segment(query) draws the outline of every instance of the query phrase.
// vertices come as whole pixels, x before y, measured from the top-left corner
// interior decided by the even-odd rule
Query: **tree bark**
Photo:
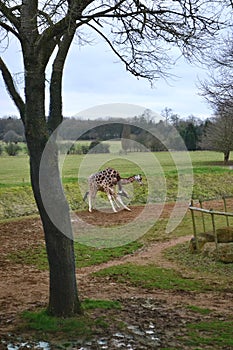
[[[69,207],[63,192],[57,164],[54,160],[58,157],[53,154],[48,154],[52,161],[48,163],[46,170],[47,177],[46,180],[48,186],[47,191],[49,197],[49,201],[53,203],[57,216],[61,218],[63,223],[62,229],[56,225],[48,214],[44,206],[44,199],[41,198],[40,175],[40,164],[41,154],[37,151],[36,148],[30,150],[31,154],[30,158],[31,180],[34,194],[40,214],[44,230],[47,254],[48,258],[50,275],[50,287],[48,311],[51,315],[66,317],[82,313],[81,307],[78,296],[75,271],[74,243],[72,237],[72,230],[70,222]]]
[[[50,39],[48,29],[41,36],[37,26],[38,1],[24,0],[21,9],[21,23],[20,32],[25,71],[25,114],[24,118],[25,134],[29,151],[31,182],[34,195],[43,225],[50,272],[50,291],[48,311],[51,315],[66,317],[82,313],[78,294],[75,271],[74,245],[68,204],[66,200],[60,178],[58,163],[58,157],[56,147],[47,147],[51,134],[62,121],[61,84],[64,62],[76,28],[75,20],[70,21],[69,25],[73,24],[72,28],[67,28],[67,32],[72,29],[69,40],[64,36],[65,41],[61,40],[61,33],[55,34],[55,25],[51,30],[53,34]],[[58,64],[53,65],[53,73],[50,86],[52,92],[50,98],[52,114],[46,121],[45,112],[45,69],[56,45],[58,45]],[[42,195],[40,179],[42,175],[46,181],[45,199]],[[46,146],[47,157],[42,170],[41,162]],[[61,227],[57,224],[56,217],[61,218]],[[63,35],[66,25],[64,19],[63,27]],[[47,203],[53,209],[51,214]],[[55,77],[58,70],[58,79],[53,79]]]
[[[82,313],[81,306],[78,295],[75,271],[74,245],[72,237],[72,230],[69,213],[69,207],[64,194],[60,178],[56,148],[52,147],[48,152],[48,157],[46,167],[42,176],[46,176],[47,191],[49,200],[54,206],[55,212],[58,217],[62,217],[63,224],[62,229],[55,224],[47,212],[41,194],[40,182],[41,170],[40,166],[42,155],[48,140],[49,136],[44,110],[44,75],[34,66],[27,75],[26,79],[25,90],[26,99],[25,126],[25,131],[30,157],[30,171],[32,187],[35,198],[43,225],[50,272],[50,293],[48,311],[51,315],[66,317]]]
[[[225,151],[224,154],[224,164],[228,164],[229,159],[230,155],[230,151]]]

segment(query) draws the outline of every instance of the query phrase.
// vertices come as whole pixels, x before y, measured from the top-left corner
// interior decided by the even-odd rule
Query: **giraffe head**
[[[142,178],[143,177],[139,174],[137,175],[135,175],[133,176],[135,180],[136,181],[141,185],[143,185]]]

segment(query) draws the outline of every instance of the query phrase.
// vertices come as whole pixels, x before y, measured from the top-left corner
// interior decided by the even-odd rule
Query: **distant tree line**
[[[66,118],[66,127],[61,133],[62,138],[67,141],[75,141],[77,136],[77,129],[81,135],[79,139],[88,141],[89,145],[73,145],[70,149],[69,153],[84,154],[90,151],[93,153],[109,153],[109,145],[100,141],[115,139],[122,139],[122,152],[139,151],[164,151],[168,149],[178,150],[183,148],[181,141],[182,139],[187,149],[191,151],[206,149],[211,149],[210,144],[205,144],[204,140],[206,136],[207,132],[214,123],[214,119],[211,118],[204,121],[191,115],[185,119],[176,114],[169,108],[165,108],[162,112],[160,121],[155,121],[151,112],[147,110],[141,115],[129,119],[121,118],[115,119],[112,118],[95,120],[70,118]],[[25,142],[24,129],[21,121],[15,117],[11,116],[0,119],[0,140],[8,144],[21,142]],[[174,132],[174,126],[178,133]]]
[[[0,118],[0,140],[1,140],[7,143],[12,142],[20,142],[25,141],[24,131],[23,124],[21,120],[14,116],[10,116],[8,117]]]

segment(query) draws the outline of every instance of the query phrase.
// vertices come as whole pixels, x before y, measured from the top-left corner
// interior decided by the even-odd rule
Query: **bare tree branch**
[[[48,122],[48,126],[51,133],[59,126],[62,121],[63,117],[61,113],[62,109],[62,80],[64,67],[66,58],[76,30],[76,28],[75,25],[72,33],[70,29],[64,34],[62,39],[59,44],[59,48],[53,63],[51,79],[50,84],[50,108]]]
[[[1,27],[8,32],[12,33],[13,35],[19,39],[19,41],[21,41],[20,34],[19,36],[18,32],[15,31],[14,28],[11,27],[11,26],[4,22],[0,21],[0,27]]]
[[[8,21],[14,25],[18,30],[20,26],[20,22],[19,20],[13,13],[13,12],[16,8],[17,7],[10,8],[5,5],[5,1],[0,0],[0,12],[6,17]]]
[[[228,106],[228,108],[232,108],[233,104],[233,40],[233,36],[231,33],[224,41],[223,45],[221,45],[221,49],[212,53],[211,51],[207,66],[209,67],[209,71],[208,78],[200,83],[201,93],[210,104],[215,111],[218,111],[224,109]]]
[[[13,79],[6,65],[0,56],[0,69],[7,89],[11,97],[19,110],[23,123],[24,121],[25,104],[23,101],[15,86]]]

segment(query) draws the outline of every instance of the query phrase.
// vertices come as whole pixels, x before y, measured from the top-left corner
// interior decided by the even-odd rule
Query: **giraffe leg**
[[[116,194],[114,189],[113,188],[109,188],[109,192],[111,196],[111,197],[113,200],[115,204],[119,209],[120,207],[120,206],[117,201],[116,198]]]
[[[97,208],[96,207],[96,201],[97,189],[96,189],[93,194],[92,201],[93,205],[93,209]]]
[[[119,209],[120,207],[120,206],[117,201],[115,197],[116,196],[112,196],[113,199],[115,204]]]
[[[126,206],[123,202],[120,196],[118,195],[116,195],[116,198],[119,203],[123,206],[123,208],[129,211],[131,211],[131,209]]]
[[[129,198],[129,195],[128,194],[123,188],[121,180],[120,179],[117,183],[118,187],[118,195],[123,196],[127,198]]]
[[[92,202],[91,198],[92,200],[91,195],[89,192],[89,199],[88,197],[89,207],[89,212],[92,212]]]
[[[89,212],[92,212],[92,208],[94,208],[95,204],[96,193],[97,193],[96,189],[91,189],[89,192],[88,203],[89,201]]]
[[[118,194],[119,195],[125,197],[129,199],[129,197],[128,193],[124,190],[123,189],[119,191]]]
[[[107,193],[108,198],[114,212],[118,212],[117,211],[114,206],[112,198],[112,195],[109,193]]]

